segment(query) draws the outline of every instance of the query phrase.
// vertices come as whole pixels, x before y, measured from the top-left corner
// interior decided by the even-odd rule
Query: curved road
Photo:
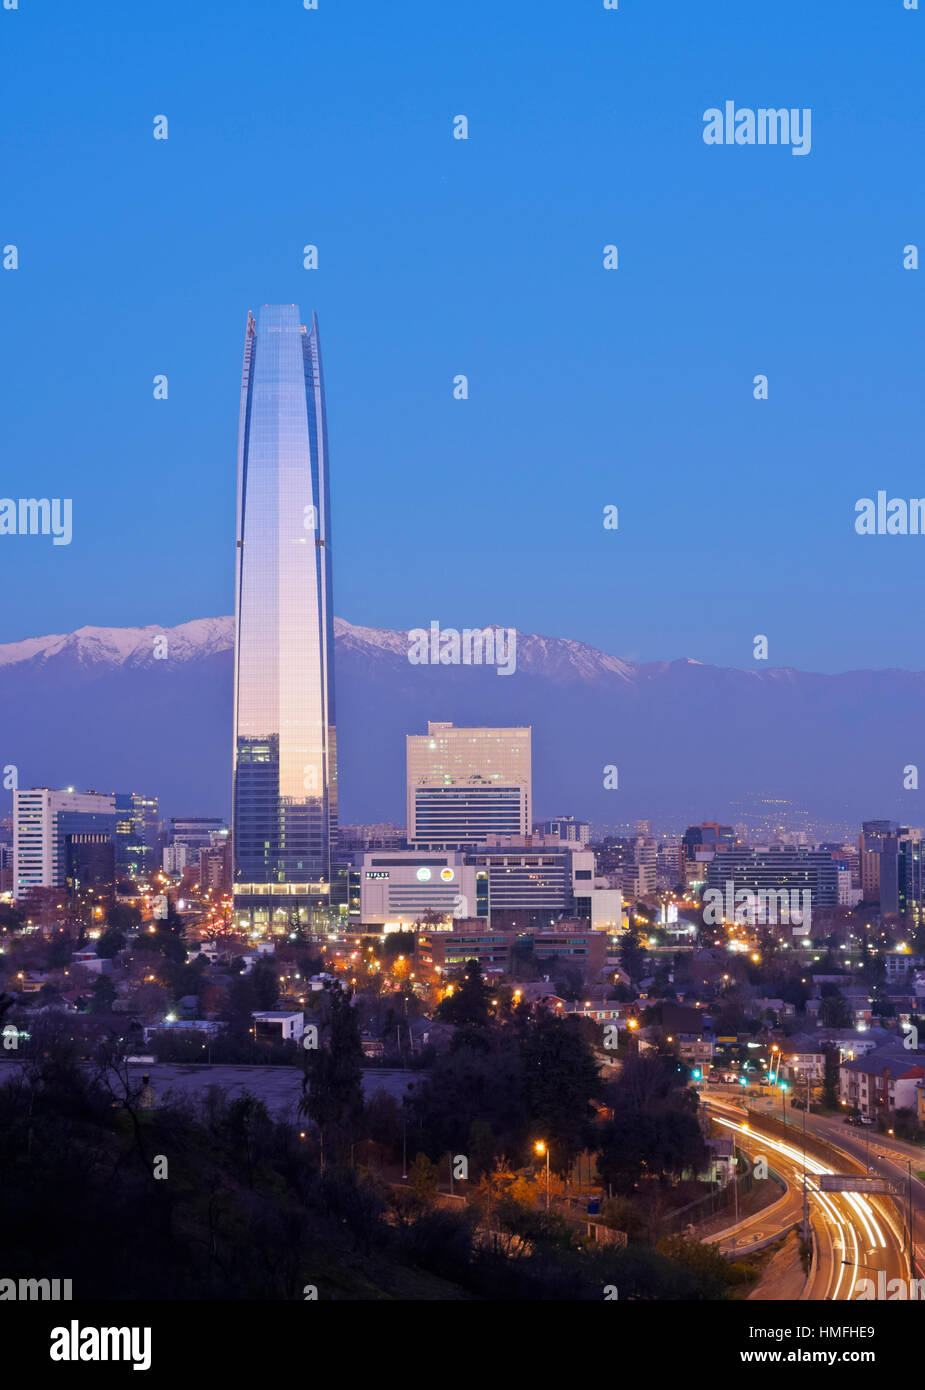
[[[853,1193],[821,1192],[818,1183],[820,1176],[849,1169],[848,1163],[837,1165],[836,1154],[827,1163],[808,1153],[805,1162],[810,1220],[817,1237],[817,1261],[812,1285],[806,1296],[814,1301],[855,1300],[863,1290],[862,1280],[871,1280],[876,1288],[880,1270],[888,1281],[908,1276],[908,1262],[904,1252],[902,1222],[890,1198]],[[722,1239],[721,1248],[726,1252],[736,1245],[745,1246],[777,1231],[783,1232],[801,1218],[804,1164],[801,1131],[795,1131],[792,1141],[767,1132],[753,1113],[748,1120],[743,1110],[732,1102],[713,1095],[702,1097],[716,1124],[736,1135],[736,1143],[753,1157],[766,1153],[769,1164],[788,1182],[788,1194],[777,1203],[737,1226],[732,1237]]]

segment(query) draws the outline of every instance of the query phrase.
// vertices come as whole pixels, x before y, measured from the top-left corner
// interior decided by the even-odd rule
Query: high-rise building
[[[679,842],[677,836],[668,836],[660,843],[657,854],[657,884],[659,888],[674,889],[679,883]]]
[[[525,838],[530,833],[532,792],[531,728],[454,727],[452,723],[429,722],[427,735],[407,735],[407,806],[408,844],[432,848],[457,848],[484,843],[489,836],[502,835]]]
[[[534,834],[546,837],[557,837],[564,842],[572,842],[583,848],[589,844],[591,835],[591,827],[589,822],[577,820],[572,816],[560,816],[534,826]]]
[[[627,837],[610,835],[604,837],[595,850],[595,870],[597,874],[612,881],[613,887],[624,889],[628,895],[635,895],[635,862],[632,841]]]
[[[899,847],[898,868],[898,910],[916,931],[925,924],[925,843],[919,830],[901,839]]]
[[[466,861],[476,869],[476,908],[472,915],[489,918],[494,923],[504,914],[514,910],[525,911],[546,926],[551,926],[563,913],[572,913],[592,919],[594,890],[594,853],[554,837],[492,836],[466,856]]]
[[[338,834],[339,848],[345,854],[363,850],[400,849],[406,847],[404,830],[389,823],[379,823],[367,825],[340,825]]]
[[[896,914],[899,910],[899,866],[898,861],[900,840],[909,833],[896,822],[888,820],[864,821],[858,843],[859,849],[862,901],[870,904],[879,903],[882,914]]]
[[[702,823],[687,828],[680,843],[678,863],[679,869],[679,883],[685,885],[703,882],[706,876],[706,866],[718,851],[726,851],[735,844],[735,833],[732,826],[715,823]]]
[[[117,794],[115,796],[115,864],[117,873],[131,879],[143,878],[157,869],[158,812],[158,798],[134,793]]]
[[[732,902],[736,892],[747,890],[757,895],[782,891],[810,892],[810,910],[838,906],[839,896],[838,866],[829,853],[800,846],[781,846],[759,847],[735,846],[717,854],[706,866],[706,883],[709,889],[723,893],[728,883]]]
[[[633,851],[635,870],[635,895],[640,898],[652,895],[657,891],[657,843],[653,837],[638,833],[633,839]],[[637,822],[637,824],[644,824],[647,822]]]
[[[199,892],[203,896],[210,892],[216,900],[230,889],[230,857],[228,840],[199,849]]]
[[[258,321],[248,313],[239,420],[235,654],[233,834],[235,908],[238,921],[278,929],[310,920],[312,909],[329,906],[337,822],[337,773],[333,667],[334,653],[328,443],[318,323],[314,313],[309,329],[301,323],[297,305],[264,305]]]
[[[176,846],[181,845],[191,852],[189,862],[193,860],[200,850],[222,845],[228,838],[228,828],[222,817],[175,817],[170,820],[170,844]]]
[[[71,909],[88,924],[98,923],[115,898],[115,848],[113,831],[101,830],[71,831],[65,835],[65,884]]]
[[[116,813],[114,796],[66,789],[33,788],[15,790],[13,798],[13,891],[15,900],[24,899],[32,889],[66,888],[69,871],[69,837],[97,833],[113,842],[115,835]],[[85,846],[94,846],[94,858],[100,863],[99,841],[82,841]]]

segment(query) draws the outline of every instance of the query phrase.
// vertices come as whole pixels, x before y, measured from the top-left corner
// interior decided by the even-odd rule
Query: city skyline
[[[0,374],[5,388],[0,543],[7,581],[0,625],[0,1302],[15,1302],[21,1359],[237,1372],[247,1309],[271,1332],[252,1353],[257,1373],[295,1377],[306,1358],[290,1334],[352,1304],[464,1304],[484,1322],[580,1303],[654,1353],[652,1374],[689,1372],[702,1347],[704,1305],[716,1306],[710,1370],[742,1383],[755,1363],[869,1364],[882,1383],[914,1361],[914,1322],[879,1316],[885,1301],[925,1301],[925,876],[925,633],[910,618],[925,561],[921,369],[925,0],[689,4],[691,0],[492,1],[271,0],[146,6],[0,0],[7,207],[0,222]]]
[[[801,672],[731,671],[685,662],[638,668],[578,644],[519,633],[517,671],[506,681],[473,666],[412,666],[407,659],[408,635],[352,626],[335,619],[338,666],[339,799],[346,822],[396,821],[405,815],[404,752],[407,736],[437,718],[461,724],[534,725],[536,819],[557,815],[567,808],[602,825],[646,815],[679,820],[708,815],[751,819],[756,808],[733,809],[746,796],[794,804],[818,820],[857,823],[876,814],[914,823],[925,823],[921,793],[905,770],[920,763],[915,734],[925,678],[892,672],[821,676]],[[0,698],[17,733],[16,760],[20,784],[151,788],[161,795],[165,808],[178,813],[194,807],[231,815],[227,730],[232,721],[234,619],[207,619],[176,629],[95,630],[0,651]],[[613,762],[620,768],[620,786],[604,792],[601,770]],[[1,790],[0,807],[10,804],[11,792]]]

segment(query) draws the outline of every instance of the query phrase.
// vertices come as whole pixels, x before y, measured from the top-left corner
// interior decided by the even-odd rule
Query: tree
[[[889,1118],[897,1136],[910,1142],[916,1141],[921,1133],[921,1129],[915,1109],[908,1107],[901,1107],[890,1114]]]
[[[523,1060],[519,1049],[511,1048],[499,1029],[462,1029],[454,1036],[452,1050],[438,1058],[411,1100],[411,1109],[421,1126],[427,1152],[435,1158],[447,1152],[473,1155],[468,1148],[472,1136],[479,1140],[478,1165],[484,1171],[496,1153],[521,1153],[528,1136],[528,1120],[524,1091]]]
[[[300,1113],[306,1113],[318,1125],[323,1141],[328,1130],[335,1142],[344,1146],[352,1141],[359,1130],[364,1108],[362,1077],[364,1055],[355,1013],[348,994],[337,988],[330,992],[329,1019],[325,1030],[327,1035],[319,1048],[304,1050],[305,1068]]]
[[[0,929],[6,929],[11,932],[18,932],[25,920],[25,913],[21,910],[8,903],[0,903]]]
[[[131,1005],[141,1016],[151,1022],[162,1018],[169,1005],[169,996],[166,990],[158,984],[152,983],[143,983],[134,992],[131,997]]]
[[[830,984],[822,986],[822,994],[820,1008],[820,1020],[824,1026],[833,1028],[850,1027],[853,1021],[850,1008],[844,997],[836,986]]]
[[[89,1012],[93,1014],[106,1014],[111,1013],[113,1004],[117,996],[115,987],[108,975],[101,974],[94,984],[92,989]]]
[[[212,981],[203,981],[200,985],[198,996],[198,1008],[202,1017],[207,1019],[209,1015],[216,1015],[220,1013],[225,1004],[226,998],[225,991],[216,983]]]
[[[229,1035],[239,1041],[245,1039],[251,1032],[253,1025],[252,1015],[257,1006],[256,995],[250,976],[239,975],[232,978],[226,1006],[224,1010],[224,1018],[228,1025]]]
[[[380,1146],[388,1155],[393,1155],[400,1151],[402,1129],[400,1109],[395,1098],[383,1090],[378,1090],[365,1104],[363,1130],[368,1139]]]
[[[573,1002],[583,997],[584,988],[584,977],[582,972],[574,967],[565,964],[557,960],[552,963],[552,968],[555,972],[554,977],[555,992],[562,998]]]
[[[97,943],[97,956],[102,959],[112,959],[125,947],[126,939],[124,932],[116,928],[111,927],[102,933]]]
[[[107,925],[110,932],[123,932],[137,930],[142,924],[142,915],[138,908],[130,904],[112,903],[107,912]]]
[[[631,926],[623,935],[620,942],[619,954],[621,966],[633,984],[641,977],[644,965],[645,955],[641,945],[639,934],[635,927]]]
[[[412,1189],[418,1199],[423,1202],[431,1202],[438,1192],[438,1170],[425,1153],[419,1152],[416,1156],[409,1170],[409,1178]]]
[[[258,959],[254,964],[251,973],[251,977],[257,1003],[257,1008],[261,1010],[271,1010],[275,1008],[279,995],[277,968],[272,960]]]
[[[414,932],[406,931],[387,933],[380,947],[380,958],[389,962],[400,955],[407,957],[414,953],[416,940]]]
[[[838,1106],[839,1072],[839,1051],[830,1044],[825,1044],[823,1048],[824,1062],[823,1089],[823,1103],[826,1108],[834,1109]]]
[[[563,1020],[548,1015],[541,1018],[521,1043],[527,1111],[530,1126],[550,1147],[550,1162],[557,1172],[567,1173],[574,1159],[590,1143],[592,1110],[590,1102],[600,1089],[598,1067],[592,1049],[581,1035]]]
[[[488,1171],[495,1159],[496,1147],[491,1125],[483,1120],[477,1119],[470,1124],[467,1148],[471,1175],[475,1177],[484,1172]]]
[[[155,920],[155,932],[143,933],[139,938],[139,943],[143,941],[148,945],[161,952],[167,959],[181,965],[186,962],[187,949],[184,940],[184,921],[177,912],[173,902],[169,900],[166,917]]]
[[[477,960],[470,960],[466,964],[462,977],[453,987],[453,993],[445,995],[436,1012],[440,1019],[451,1024],[484,1027],[488,1022],[488,1009],[489,989],[482,976],[481,965]]]
[[[697,1094],[687,1088],[688,1070],[680,1068],[676,1059],[668,1054],[626,1058],[620,1077],[609,1089],[614,1118],[603,1128],[601,1146],[597,1159],[598,1169],[609,1190],[628,1196],[645,1176],[657,1177],[661,1182],[681,1177],[686,1170],[700,1172],[706,1166],[707,1150],[696,1118]]]

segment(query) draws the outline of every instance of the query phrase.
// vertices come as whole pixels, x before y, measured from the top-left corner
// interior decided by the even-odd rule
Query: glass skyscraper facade
[[[159,798],[135,793],[125,794],[115,793],[115,861],[117,873],[126,878],[137,880],[155,872],[158,867],[157,856]]]
[[[257,321],[250,312],[247,319],[239,424],[235,630],[235,728],[233,808],[234,895],[237,920],[276,930],[310,923],[312,908],[328,908],[337,818],[337,778],[333,662],[334,645],[331,571],[328,445],[318,323],[313,313],[310,328],[302,325],[298,305],[264,305]]]

